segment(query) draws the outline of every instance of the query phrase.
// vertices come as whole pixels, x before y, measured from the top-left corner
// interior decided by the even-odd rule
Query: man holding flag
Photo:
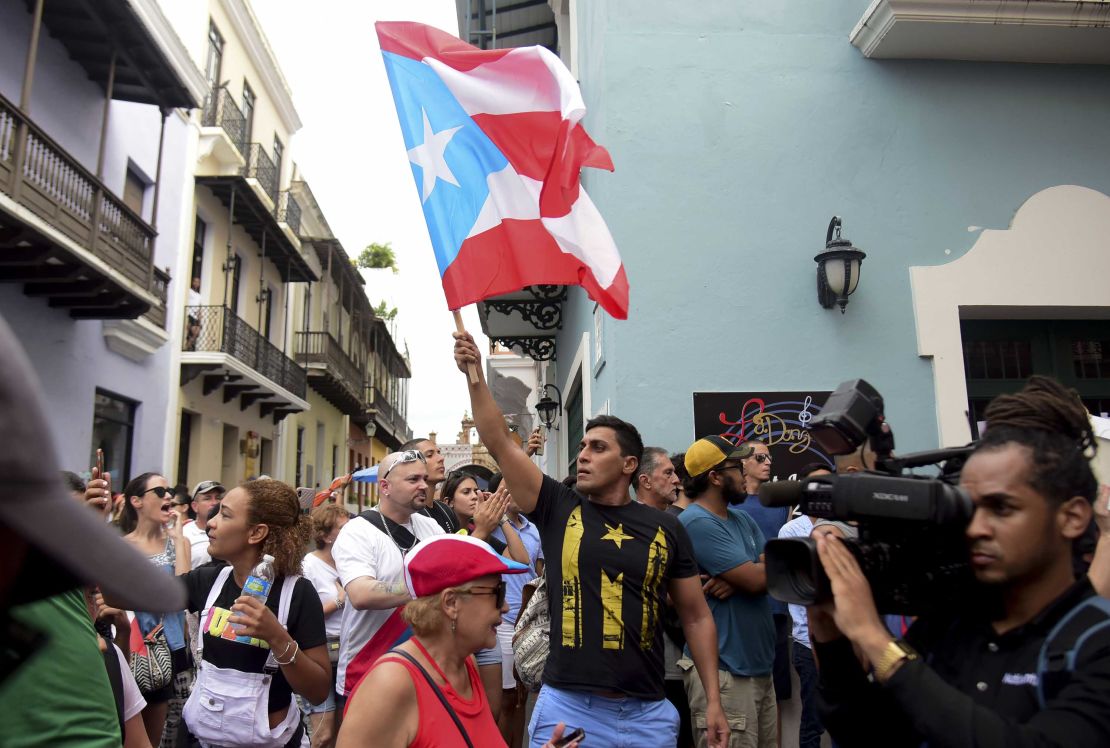
[[[678,713],[664,697],[661,611],[668,594],[676,607],[707,696],[707,744],[725,748],[730,731],[719,700],[716,628],[704,597],[688,536],[674,517],[630,501],[627,488],[644,450],[636,428],[612,416],[590,422],[579,459],[579,494],[542,474],[510,437],[506,423],[479,371],[480,355],[471,337],[462,328],[459,307],[534,284],[579,285],[615,318],[627,318],[629,287],[621,259],[602,217],[578,181],[581,167],[614,168],[606,150],[593,142],[579,124],[586,110],[576,82],[557,57],[542,47],[479,50],[442,31],[418,24],[381,22],[376,27],[406,147],[450,309],[456,313],[456,363],[468,373],[474,417],[481,439],[501,469],[517,505],[540,529],[550,582],[551,644],[542,689],[529,729],[536,748],[559,722],[586,729],[585,744],[633,748],[671,748],[677,741]]]

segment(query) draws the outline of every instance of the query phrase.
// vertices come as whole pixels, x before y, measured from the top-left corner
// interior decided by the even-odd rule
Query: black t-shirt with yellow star
[[[579,691],[617,691],[636,698],[651,700],[664,699],[664,648],[661,621],[668,581],[698,575],[689,536],[676,517],[635,501],[618,507],[598,504],[545,475],[535,510],[528,516],[539,528],[544,554],[551,621],[549,653],[542,682],[558,688]]]

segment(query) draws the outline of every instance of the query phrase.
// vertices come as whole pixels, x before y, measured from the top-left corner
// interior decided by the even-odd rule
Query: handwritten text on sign
[[[737,443],[750,439],[758,439],[768,445],[773,459],[773,476],[779,479],[788,479],[807,464],[816,462],[832,466],[832,458],[819,449],[813,442],[808,427],[814,416],[818,414],[830,393],[826,391],[804,391],[798,392],[693,393],[695,437],[717,434]]]

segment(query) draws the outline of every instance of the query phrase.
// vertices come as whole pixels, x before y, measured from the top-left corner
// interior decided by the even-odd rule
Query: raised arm
[[[505,482],[522,512],[527,514],[535,509],[543,478],[543,474],[511,437],[508,426],[487,385],[481,363],[481,354],[470,333],[455,332],[454,356],[459,370],[466,374],[468,365],[474,365],[478,372],[478,383],[468,383],[474,421],[481,440],[501,469]]]

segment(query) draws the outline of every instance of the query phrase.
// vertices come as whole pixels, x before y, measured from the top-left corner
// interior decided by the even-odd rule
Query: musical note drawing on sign
[[[693,393],[695,437],[717,434],[737,444],[750,439],[758,439],[768,446],[774,459],[773,480],[792,479],[803,467],[816,462],[832,467],[833,459],[822,452],[812,440],[809,428],[830,393],[823,391],[795,392]]]
[[[803,403],[801,411],[798,414],[798,423],[802,428],[807,429],[813,415],[807,411],[812,406],[812,397],[807,395]]]

